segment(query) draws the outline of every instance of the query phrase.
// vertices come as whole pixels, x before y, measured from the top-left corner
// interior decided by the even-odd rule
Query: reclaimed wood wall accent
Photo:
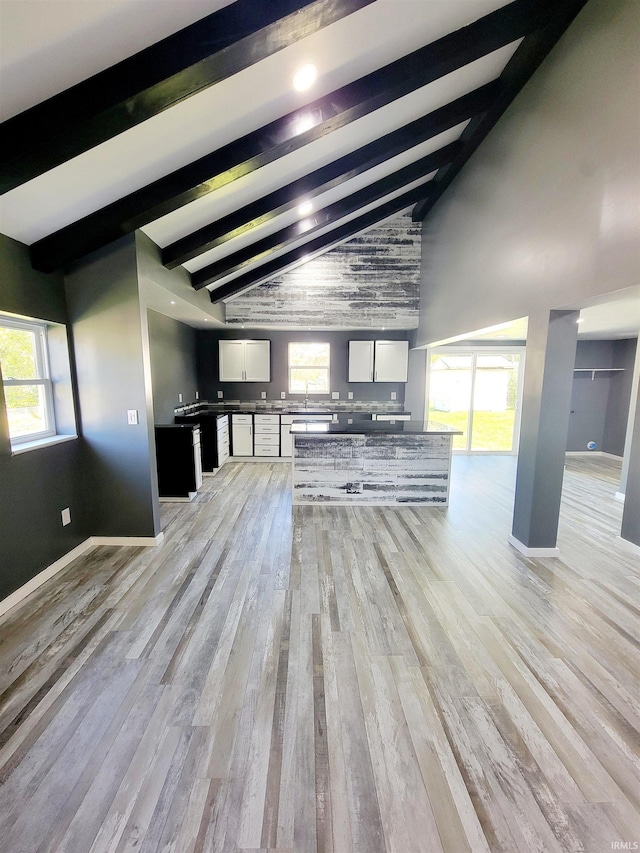
[[[283,328],[306,326],[334,329],[382,328],[389,329],[415,329],[418,324],[420,260],[421,254],[421,224],[411,222],[410,213],[403,213],[291,271],[262,284],[226,304],[226,323],[231,326],[246,324]]]
[[[446,506],[448,502],[451,437],[443,435],[409,435],[399,434],[295,436],[293,472],[293,504],[325,503],[394,506],[410,504]]]

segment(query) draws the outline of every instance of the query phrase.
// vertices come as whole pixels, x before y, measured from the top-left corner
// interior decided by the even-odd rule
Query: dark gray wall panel
[[[66,280],[67,296],[76,356],[82,427],[85,444],[85,475],[83,481],[87,497],[87,526],[95,536],[154,536],[160,531],[150,386],[146,372],[148,361],[146,334],[146,311],[140,304],[134,237],[129,236],[84,259],[71,270]],[[127,412],[130,408],[138,411],[139,424],[133,427],[127,423]]]
[[[182,394],[183,403],[193,402],[197,391],[196,350],[196,333],[193,328],[149,309],[148,319],[153,401],[154,421],[159,424],[174,423],[174,408],[180,404],[179,395]]]
[[[246,323],[268,327],[283,328],[302,325],[333,329],[366,328],[405,330],[415,328],[418,322],[418,301],[421,243],[421,225],[411,222],[410,214],[401,214],[293,270],[262,284],[226,304],[227,323],[237,326]]]
[[[4,598],[77,545],[88,535],[82,524],[78,486],[78,476],[81,469],[79,440],[11,457],[2,398],[0,424],[0,599]],[[27,247],[0,234],[0,310],[59,323],[68,322],[62,277],[56,274],[46,275],[31,270]],[[71,509],[72,523],[62,528],[60,512],[67,507]]]
[[[614,341],[614,366],[623,368],[623,372],[613,374],[611,378],[603,445],[603,451],[622,457],[624,451],[631,398],[632,386],[637,346],[637,338]]]
[[[218,389],[223,391],[224,399],[246,401],[258,400],[262,391],[266,392],[268,400],[280,400],[281,391],[287,392],[287,399],[300,400],[304,395],[288,395],[288,342],[293,341],[318,341],[331,343],[331,389],[338,392],[342,401],[347,400],[348,392],[353,391],[353,401],[389,401],[391,392],[395,392],[400,405],[404,402],[405,383],[348,383],[348,341],[359,339],[406,339],[407,332],[325,331],[287,331],[247,329],[246,330],[218,332],[198,331],[197,336],[198,370],[198,382],[201,400],[216,401]],[[241,338],[269,339],[271,343],[271,383],[219,383],[218,342],[220,338],[228,339]],[[323,395],[312,395],[311,400],[330,400],[331,394]]]

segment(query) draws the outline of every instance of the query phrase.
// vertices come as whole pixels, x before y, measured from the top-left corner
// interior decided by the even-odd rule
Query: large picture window
[[[328,394],[330,390],[330,344],[313,342],[290,342],[288,354],[289,374],[289,392],[307,394]]]
[[[18,444],[54,435],[56,431],[53,412],[52,390],[47,353],[47,327],[43,324],[16,320],[0,317],[0,361],[11,444]]]

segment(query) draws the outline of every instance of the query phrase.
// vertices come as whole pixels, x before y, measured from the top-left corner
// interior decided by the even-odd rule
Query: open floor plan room
[[[481,851],[606,851],[640,838],[640,783],[638,674],[640,572],[637,558],[618,537],[622,506],[614,499],[620,464],[607,458],[568,458],[560,523],[560,558],[528,559],[507,544],[516,465],[513,457],[454,457],[450,508],[291,506],[290,466],[279,462],[228,463],[189,504],[163,505],[164,541],[157,549],[100,546],[83,555],[11,611],[0,622],[1,697],[0,818],[2,849],[15,853],[137,851],[240,851],[402,853]]]

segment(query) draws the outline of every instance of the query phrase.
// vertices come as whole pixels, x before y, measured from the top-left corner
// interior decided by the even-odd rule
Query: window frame
[[[44,390],[44,414],[46,429],[31,432],[18,436],[9,435],[12,448],[18,448],[23,445],[51,438],[57,435],[53,395],[53,388],[48,351],[47,324],[41,321],[17,319],[9,316],[0,315],[0,327],[26,331],[34,334],[34,351],[37,376],[27,379],[8,379],[2,376],[2,383],[5,388],[28,386],[41,386]],[[8,415],[9,410],[5,400],[5,407]]]
[[[331,387],[331,343],[328,341],[289,341],[288,345],[287,354],[288,394],[302,394],[307,397],[311,395],[329,395]],[[312,390],[307,387],[306,391],[292,390],[292,368],[297,370],[314,369],[319,369],[326,370],[327,378],[327,390]],[[326,365],[292,365],[291,358],[292,346],[299,346],[302,345],[321,345],[327,347],[327,361]]]

